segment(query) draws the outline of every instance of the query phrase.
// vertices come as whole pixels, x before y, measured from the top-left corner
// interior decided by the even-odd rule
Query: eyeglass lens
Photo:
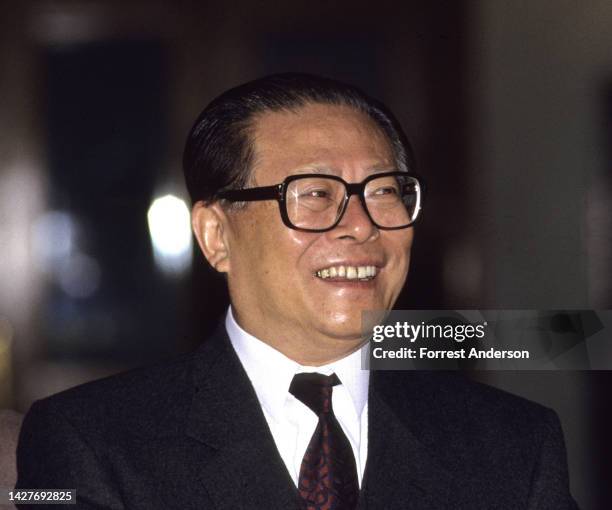
[[[343,210],[347,190],[343,182],[327,177],[306,177],[294,180],[289,183],[286,194],[286,207],[289,220],[296,228],[318,230],[332,227],[337,221]],[[380,228],[395,228],[412,224],[418,212],[419,194],[418,181],[410,176],[395,176],[383,176],[371,180],[365,185],[364,196],[368,212],[371,218]]]

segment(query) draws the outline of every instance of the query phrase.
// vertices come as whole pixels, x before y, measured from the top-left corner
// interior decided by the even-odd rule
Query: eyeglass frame
[[[423,193],[423,186],[421,180],[411,173],[398,171],[371,174],[359,183],[348,183],[339,176],[319,173],[309,173],[288,175],[280,184],[268,186],[226,190],[218,193],[217,198],[233,202],[244,202],[274,200],[278,201],[281,218],[286,227],[291,229],[304,232],[320,233],[332,230],[340,223],[347,209],[351,196],[357,195],[367,216],[374,226],[382,230],[397,230],[413,226],[419,216],[422,209]],[[304,178],[324,178],[341,182],[345,188],[344,200],[338,217],[331,227],[321,229],[310,229],[296,226],[291,221],[288,216],[286,195],[290,182]],[[396,176],[410,177],[416,181],[418,191],[416,208],[413,219],[408,224],[395,227],[383,227],[373,220],[367,205],[365,195],[365,188],[369,182],[378,178]]]

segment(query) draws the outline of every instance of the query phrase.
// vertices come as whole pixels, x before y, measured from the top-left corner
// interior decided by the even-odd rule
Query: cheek
[[[287,251],[293,253],[295,258],[294,259],[297,267],[304,266],[308,266],[309,260],[309,255],[313,254],[314,249],[313,245],[316,243],[317,239],[321,237],[321,234],[302,232],[295,230],[286,228],[285,236],[288,248]]]
[[[283,224],[279,213],[277,204],[256,204],[263,206],[252,211],[238,226],[236,239],[239,245],[238,256],[241,260],[241,267],[248,266],[275,280],[286,280],[295,279],[300,262],[307,260],[310,246],[315,242],[317,234],[307,233],[290,229]]]
[[[397,262],[398,266],[403,268],[408,266],[410,258],[410,254],[413,241],[413,233],[412,229],[408,229],[404,231],[389,232],[392,234],[388,239],[389,250],[393,257]]]
[[[411,250],[413,239],[413,235],[409,235],[405,240],[400,246],[400,250],[402,254],[403,264],[406,272],[410,263]]]
[[[394,284],[401,289],[403,285],[408,272],[410,262],[410,258],[413,236],[412,231],[394,239],[395,242],[392,244],[391,251],[393,255],[394,262],[393,266],[392,280],[391,284]]]
[[[302,232],[286,227],[278,217],[278,225],[268,229],[265,239],[261,242],[264,252],[264,257],[277,267],[285,267],[289,273],[285,276],[291,278],[295,277],[303,264],[307,264],[312,245],[316,240],[317,234]]]

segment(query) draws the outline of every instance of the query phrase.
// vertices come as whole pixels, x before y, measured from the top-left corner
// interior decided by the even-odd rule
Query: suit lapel
[[[416,394],[419,389],[398,387],[397,382],[389,381],[388,373],[372,372],[370,381],[369,406],[368,456],[364,481],[364,489],[359,508],[374,510],[383,508],[387,510],[400,509],[430,510],[449,508],[449,496],[453,481],[450,472],[441,465],[410,429],[410,416],[387,396],[401,394],[401,399],[410,406],[410,398],[419,398]]]
[[[199,469],[199,477],[208,495],[218,509],[262,508],[287,510],[298,507],[297,491],[278,452],[255,393],[241,364],[232,348],[224,328],[220,327],[215,334],[201,349],[194,365],[194,384],[196,388],[187,428],[187,434],[212,450],[212,454],[208,454]]]
[[[230,510],[260,508],[286,510],[299,508],[298,493],[279,454],[254,391],[230,343],[224,328],[220,327],[198,352],[194,361],[193,380],[195,390],[187,425],[187,435],[199,442],[205,454],[193,456],[203,461],[193,463],[201,484],[217,510]],[[450,473],[419,440],[410,427],[420,422],[417,416],[411,416],[411,400],[427,398],[423,385],[406,383],[410,379],[404,376],[400,382],[389,372],[376,371],[371,373],[369,397],[368,457],[359,506],[360,510],[396,509],[433,510],[450,507],[449,496],[455,481]]]

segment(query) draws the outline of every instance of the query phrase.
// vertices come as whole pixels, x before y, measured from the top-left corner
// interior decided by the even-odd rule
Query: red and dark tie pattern
[[[356,466],[351,446],[333,412],[332,405],[332,396],[333,386],[341,383],[336,375],[327,376],[316,373],[301,373],[294,376],[289,391],[318,415],[319,421],[316,429],[311,439],[301,465],[298,488],[305,510],[355,510],[357,503],[359,490]]]

